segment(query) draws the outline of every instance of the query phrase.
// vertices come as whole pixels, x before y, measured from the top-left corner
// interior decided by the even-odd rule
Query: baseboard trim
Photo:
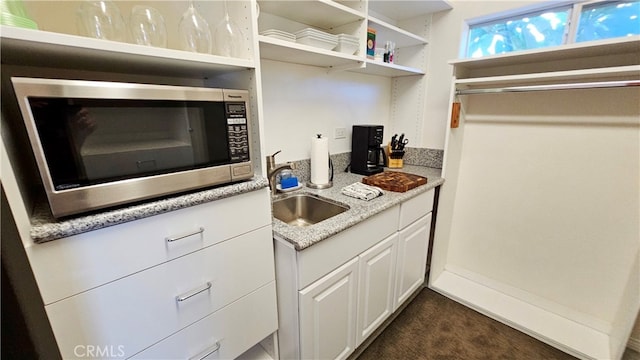
[[[455,274],[470,281],[492,289],[498,292],[517,299],[523,302],[559,316],[578,323],[602,333],[607,334],[611,333],[612,328],[611,323],[602,320],[572,308],[544,298],[523,290],[461,267],[450,264],[447,264],[447,271]]]
[[[561,350],[581,359],[611,359],[609,335],[545,310],[445,270],[438,277],[431,282],[430,287],[434,290],[483,314],[512,327]]]

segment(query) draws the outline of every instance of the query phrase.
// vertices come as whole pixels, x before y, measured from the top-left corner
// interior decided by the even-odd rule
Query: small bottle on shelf
[[[385,52],[384,56],[383,61],[387,63],[393,63],[394,54],[395,50],[395,43],[392,41],[386,41],[385,46]]]

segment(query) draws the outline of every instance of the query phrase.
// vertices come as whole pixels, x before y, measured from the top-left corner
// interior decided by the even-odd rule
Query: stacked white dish
[[[337,35],[338,40],[338,44],[335,50],[339,52],[350,54],[355,54],[359,48],[359,44],[358,37],[353,35],[345,34],[344,33]]]
[[[338,39],[336,35],[331,34],[318,30],[310,28],[306,28],[295,33],[296,37],[296,42],[303,44],[321,48],[327,50],[331,50],[335,48],[338,44]]]
[[[270,37],[287,41],[295,42],[296,40],[296,35],[283,31],[275,29],[269,29],[259,33],[262,35]]]

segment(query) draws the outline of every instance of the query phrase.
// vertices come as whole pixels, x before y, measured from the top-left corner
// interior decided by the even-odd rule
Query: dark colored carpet
[[[421,360],[487,359],[524,360],[574,360],[575,358],[508,326],[487,317],[471,309],[445,297],[429,289],[423,289],[402,312],[356,360],[402,359]]]

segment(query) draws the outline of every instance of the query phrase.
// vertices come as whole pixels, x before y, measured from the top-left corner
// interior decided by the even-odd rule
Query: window
[[[502,19],[489,23],[478,24],[470,27],[469,38],[467,50],[468,57],[480,57],[516,51],[559,45],[564,44],[566,35],[565,29],[570,16],[571,6],[558,9],[555,9],[523,16]]]
[[[576,42],[596,40],[636,35],[640,33],[640,1],[614,1],[616,2],[598,3],[582,7],[581,13],[578,25],[576,37]]]
[[[561,45],[572,42],[579,42],[597,40],[640,34],[640,0],[626,1],[599,1],[595,2],[570,4],[560,7],[548,8],[515,16],[501,18],[470,25],[467,39],[466,56],[474,58],[500,54],[515,51],[534,49]]]

